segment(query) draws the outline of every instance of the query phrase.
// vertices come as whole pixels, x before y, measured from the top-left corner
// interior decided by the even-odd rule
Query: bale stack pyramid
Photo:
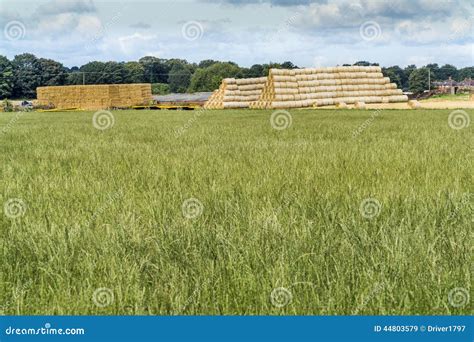
[[[147,105],[152,101],[151,84],[119,84],[115,85],[87,85],[67,86],[37,87],[37,97],[39,105],[51,106],[57,109],[79,108],[82,109],[94,110],[110,108],[124,108],[136,105]]]
[[[348,66],[344,67],[310,68],[306,69],[271,69],[260,99],[250,104],[250,108],[298,108],[316,106],[336,105],[341,108],[348,104],[355,104],[358,108],[362,107],[367,103],[406,102],[408,99],[394,83],[390,83],[390,79],[383,76],[380,66]]]
[[[383,76],[380,66],[344,66],[342,67],[310,68],[302,69],[270,69],[268,77],[249,79],[224,79],[219,89],[215,91],[204,106],[209,109],[240,108],[274,109],[279,108],[298,108],[334,105],[339,108],[343,108],[347,105],[353,105],[357,108],[364,109],[366,103],[380,103],[405,102],[409,100],[394,83],[390,83],[390,79]]]
[[[245,78],[243,79],[227,78],[223,80],[220,86],[211,96],[205,104],[203,108],[210,109],[239,108],[249,108],[250,103],[258,100],[267,80],[267,77],[262,77],[258,78]]]

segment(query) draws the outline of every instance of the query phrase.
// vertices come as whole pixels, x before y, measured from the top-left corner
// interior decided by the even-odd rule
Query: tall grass
[[[0,310],[8,314],[458,314],[471,312],[470,300],[472,253],[473,134],[472,125],[456,131],[449,126],[447,110],[383,111],[375,116],[369,111],[345,110],[291,111],[292,125],[283,131],[272,128],[269,111],[224,111],[194,112],[158,111],[113,111],[115,125],[102,131],[92,125],[92,113],[25,113],[14,121],[16,113],[0,113],[0,203],[4,209],[0,214]]]

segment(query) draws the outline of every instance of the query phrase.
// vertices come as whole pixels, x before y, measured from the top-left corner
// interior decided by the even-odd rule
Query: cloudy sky
[[[0,54],[12,58],[17,54],[27,52],[61,61],[67,66],[81,65],[91,60],[112,60],[121,61],[136,60],[145,55],[151,55],[163,58],[184,58],[192,62],[209,59],[234,61],[244,66],[272,61],[279,62],[289,60],[300,66],[310,67],[335,65],[363,60],[379,63],[383,66],[416,64],[421,65],[433,62],[440,64],[449,63],[461,67],[474,65],[474,2],[461,0],[341,0],[337,1],[283,0],[222,0],[218,1],[202,0],[147,1],[115,0],[0,0]]]

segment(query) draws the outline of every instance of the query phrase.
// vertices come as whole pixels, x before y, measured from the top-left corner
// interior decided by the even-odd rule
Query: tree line
[[[93,61],[79,67],[75,66],[71,68],[66,67],[61,63],[51,59],[39,58],[29,52],[15,56],[11,61],[6,57],[0,55],[0,99],[7,98],[26,98],[30,99],[36,97],[36,86],[49,86],[95,84],[153,83],[153,93],[212,91],[219,87],[222,79],[228,77],[245,78],[267,76],[269,68],[281,68],[292,69],[298,67],[291,62],[260,64],[255,64],[249,68],[241,67],[233,62],[224,62],[212,60],[205,60],[198,63],[190,63],[183,59],[164,59],[151,56],[143,57],[137,61],[121,62],[108,61],[110,62]],[[411,65],[404,68],[397,66],[383,68],[383,74],[387,76],[401,88],[417,91],[427,89],[427,70],[430,70],[431,81],[441,81],[446,80],[450,77],[455,80],[462,80],[468,78],[474,78],[474,67],[458,69],[454,66],[447,64],[441,67],[436,64],[430,64],[421,68]],[[379,64],[361,61],[352,65],[377,65]]]

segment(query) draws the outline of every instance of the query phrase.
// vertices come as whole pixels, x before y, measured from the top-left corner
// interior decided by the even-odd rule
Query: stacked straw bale
[[[381,68],[376,66],[348,66],[344,67],[310,68],[304,69],[271,69],[259,99],[250,103],[249,107],[262,109],[267,108],[298,108],[316,106],[335,105],[341,108],[349,104],[357,104],[360,108],[366,103],[406,102],[408,99],[397,86],[381,73]]]
[[[267,77],[262,77],[258,78],[247,78],[243,79],[227,78],[223,80],[220,86],[211,96],[205,104],[203,108],[210,109],[239,108],[248,108],[251,102],[257,101],[260,97],[263,88],[264,88]]]
[[[67,86],[41,87],[37,87],[37,96],[39,105],[52,106],[58,109],[77,108],[91,110],[126,107],[137,105],[146,105],[152,102],[151,84],[120,84],[118,85],[89,85]]]

